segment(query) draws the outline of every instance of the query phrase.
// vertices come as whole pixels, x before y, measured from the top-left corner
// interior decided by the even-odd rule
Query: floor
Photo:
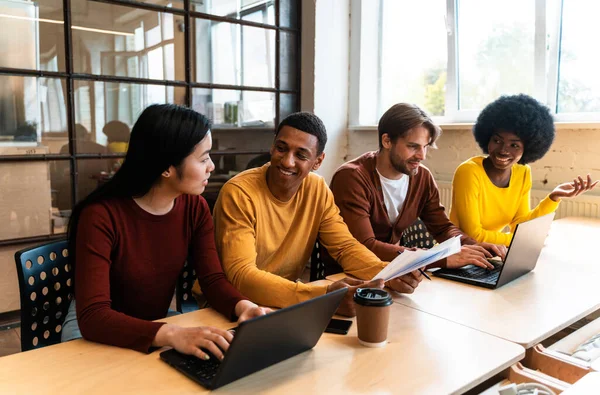
[[[9,327],[11,328],[3,329],[5,328],[0,329],[0,357],[17,353],[21,351],[20,340],[20,327]]]

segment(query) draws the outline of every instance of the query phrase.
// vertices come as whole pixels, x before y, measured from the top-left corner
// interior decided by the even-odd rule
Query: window
[[[473,122],[483,107],[503,94],[525,93],[536,98],[550,107],[558,121],[600,120],[600,55],[592,50],[594,39],[600,32],[594,17],[600,10],[600,4],[592,0],[567,1],[561,0],[508,0],[495,2],[472,0],[424,0],[417,2],[405,0],[353,0],[351,28],[352,52],[351,125],[374,125],[385,110],[398,101],[412,102],[424,108],[440,122]]]
[[[17,0],[0,0],[0,90],[0,214],[0,219],[4,225],[0,234],[0,245],[8,246],[63,237],[74,202],[80,201],[115,172],[125,156],[131,128],[143,109],[153,103],[173,103],[190,106],[213,119],[213,158],[217,167],[204,195],[210,203],[216,199],[220,185],[237,172],[244,170],[250,162],[268,152],[275,126],[283,116],[299,110],[299,2],[295,0]]]

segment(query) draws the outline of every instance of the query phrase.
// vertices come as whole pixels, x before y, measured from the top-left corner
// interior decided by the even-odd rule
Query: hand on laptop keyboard
[[[228,350],[230,342],[233,340],[233,334],[225,330],[211,327],[199,327],[185,328],[170,324],[165,324],[158,331],[153,343],[154,346],[170,346],[181,353],[195,356],[201,359],[207,360],[210,359],[210,355],[201,349],[205,349],[214,355],[217,359],[222,360],[224,357],[224,353]]]
[[[484,242],[476,244],[482,247],[489,252],[489,253],[498,257],[502,260],[504,260],[506,256],[507,252],[507,247],[504,245],[500,245]]]
[[[492,254],[480,245],[463,245],[459,253],[452,255],[447,258],[447,268],[452,269],[459,268],[470,264],[489,269],[493,269],[493,265],[487,261],[487,258],[492,258]]]

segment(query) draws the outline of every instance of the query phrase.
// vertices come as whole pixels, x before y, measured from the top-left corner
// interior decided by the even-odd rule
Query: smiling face
[[[198,143],[190,155],[185,158],[182,163],[177,169],[171,165],[168,172],[176,176],[167,178],[171,188],[181,194],[199,195],[203,193],[208,182],[211,173],[216,168],[210,157],[209,152],[212,147],[212,138],[209,131],[204,138]]]
[[[493,134],[488,144],[489,159],[494,168],[501,170],[508,170],[515,164],[519,162],[524,152],[524,143],[514,132],[499,130]]]
[[[313,135],[294,128],[290,126],[283,126],[277,135],[270,150],[271,156],[271,165],[268,170],[267,177],[267,181],[269,188],[275,197],[283,201],[287,201],[296,193],[302,182],[310,172],[318,169],[324,157],[324,153],[317,154],[318,148],[318,138]]]
[[[408,131],[402,136],[397,138],[393,143],[385,133],[382,137],[382,142],[383,148],[389,152],[389,161],[393,169],[398,175],[405,174],[411,177],[418,174],[420,162],[426,159],[427,150],[431,142],[431,138],[429,130],[421,125]]]

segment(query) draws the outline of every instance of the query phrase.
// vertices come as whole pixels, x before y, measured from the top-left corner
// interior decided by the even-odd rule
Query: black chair
[[[62,326],[71,301],[74,295],[74,285],[73,272],[68,261],[67,239],[15,252],[15,258],[19,281],[21,308],[21,350],[25,351],[50,345],[60,343]],[[178,312],[188,312],[198,309],[198,305],[192,296],[191,289],[196,276],[195,270],[189,267],[186,261],[177,282],[176,291],[176,304]]]
[[[339,273],[343,273],[343,268],[336,262],[331,257],[324,246],[319,241],[318,236],[311,254],[310,267],[310,281],[314,281],[324,279],[328,276]]]
[[[73,274],[68,259],[67,240],[62,240],[15,252],[15,256],[20,292],[21,314],[21,350],[25,351],[50,345],[60,343],[62,326],[74,293]]]
[[[192,294],[192,287],[197,278],[195,270],[189,265],[187,259],[184,265],[184,267],[178,278],[175,294],[177,312],[184,313],[199,309],[199,306],[196,300]]]
[[[326,278],[325,269],[325,264],[322,258],[321,246],[320,245],[318,237],[311,253],[310,266],[310,282]]]
[[[403,232],[401,242],[402,246],[411,248],[414,247],[419,248],[428,249],[434,246],[437,242],[429,232],[426,227],[423,221],[418,217],[417,220],[412,224]]]

